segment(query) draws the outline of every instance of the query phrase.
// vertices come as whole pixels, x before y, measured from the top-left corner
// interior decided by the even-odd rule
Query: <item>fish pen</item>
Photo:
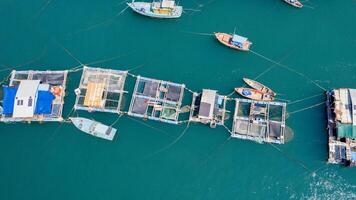
[[[219,95],[216,90],[203,89],[201,93],[193,93],[193,97],[189,119],[189,121],[194,122],[199,122],[205,124],[210,124],[210,127],[214,128],[218,125],[224,125],[227,110],[226,109],[226,103],[228,99],[226,96]]]
[[[336,89],[326,92],[327,102],[326,100],[327,118],[328,143],[329,155],[328,162],[334,164],[342,164],[346,166],[356,166],[356,89],[340,88],[342,89]]]
[[[232,137],[251,140],[259,142],[264,142],[282,144],[285,142],[285,131],[286,107],[286,103],[278,102],[255,101],[253,100],[241,99],[235,98],[235,110],[234,114],[232,132]]]
[[[24,71],[19,71],[13,70],[11,73],[9,83],[7,86],[3,86],[3,97],[1,103],[1,116],[0,121],[5,122],[19,122],[24,121],[28,122],[35,121],[41,122],[56,121],[58,122],[63,121],[62,114],[66,85],[68,71],[36,71],[32,70]]]
[[[127,93],[124,90],[125,80],[126,82],[127,71],[114,70],[112,69],[95,68],[84,66],[82,75],[79,87],[75,91],[76,95],[76,99],[74,109],[79,110],[84,110],[90,112],[96,111],[100,112],[121,113],[121,104],[124,93]]]
[[[184,93],[185,85],[176,83],[137,76],[137,78],[134,89],[128,113],[128,115],[136,117],[145,118],[158,121],[174,124],[178,124],[179,120],[179,115],[181,112],[181,107],[183,99]]]

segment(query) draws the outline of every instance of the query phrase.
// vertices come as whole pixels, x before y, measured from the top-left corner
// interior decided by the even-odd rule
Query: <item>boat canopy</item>
[[[239,43],[243,44],[244,43],[247,41],[247,38],[234,34],[232,38],[232,42]]]
[[[164,8],[174,8],[175,6],[175,1],[171,0],[162,0],[161,7]]]

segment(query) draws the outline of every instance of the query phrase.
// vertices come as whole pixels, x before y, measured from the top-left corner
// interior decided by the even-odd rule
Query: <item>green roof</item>
[[[347,138],[356,139],[356,126],[354,126],[351,124],[343,124],[339,123],[337,126],[337,136],[340,138]]]

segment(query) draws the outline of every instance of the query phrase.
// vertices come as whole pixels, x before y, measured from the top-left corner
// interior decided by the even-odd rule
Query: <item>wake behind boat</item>
[[[265,94],[270,94],[272,96],[276,96],[276,93],[272,90],[266,86],[261,83],[258,82],[247,78],[243,78],[244,82],[248,85],[254,89],[258,90]]]
[[[235,88],[235,91],[241,95],[242,96],[253,100],[264,101],[273,101],[274,99],[274,97],[272,95],[268,94],[266,94],[258,90],[254,89],[239,87],[240,88]]]
[[[290,5],[291,5],[297,8],[302,8],[303,6],[303,5],[300,1],[296,0],[283,0]]]
[[[227,46],[231,48],[243,51],[249,51],[249,49],[252,44],[252,42],[248,41],[248,38],[235,34],[229,35],[231,34],[216,32],[218,33],[214,33],[215,36],[218,41]]]
[[[88,134],[92,135],[96,137],[102,138],[108,140],[113,140],[117,130],[114,128],[110,127],[98,122],[85,118],[77,117],[73,117],[75,118],[69,118],[74,125],[80,130]]]
[[[182,6],[178,6],[176,5],[174,0],[163,0],[160,2],[150,2],[152,3],[146,2],[136,2],[132,1],[131,3],[127,3],[128,6],[134,11],[142,15],[151,17],[156,18],[179,18],[181,15],[183,10]]]

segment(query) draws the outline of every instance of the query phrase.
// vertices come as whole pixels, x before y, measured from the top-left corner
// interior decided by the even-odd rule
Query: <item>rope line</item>
[[[290,102],[289,105],[297,103],[310,99],[312,99],[312,98],[324,95],[323,93],[314,95],[301,99]]]
[[[317,104],[304,108],[298,110],[288,113],[290,115],[304,111],[312,108],[317,107],[326,103],[326,101],[324,101],[322,102]]]
[[[296,70],[285,65],[275,61],[265,56],[254,51],[251,50],[249,51],[256,55],[272,63],[274,63],[279,66],[284,68],[301,76],[302,77],[303,77],[312,83],[316,86],[324,91],[326,91],[326,89],[325,88],[321,86],[313,80],[308,77],[304,74]]]

